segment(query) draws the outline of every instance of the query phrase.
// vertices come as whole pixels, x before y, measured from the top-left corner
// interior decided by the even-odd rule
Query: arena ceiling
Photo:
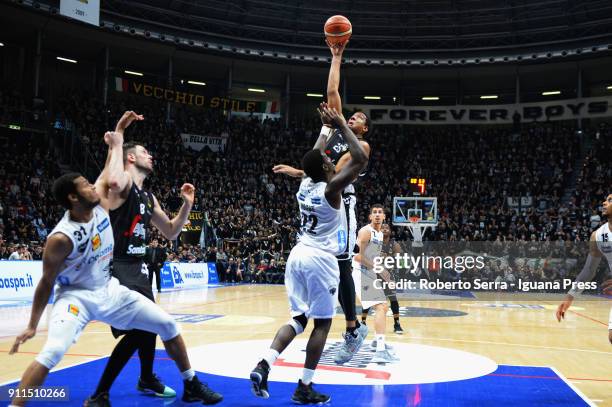
[[[272,43],[298,47],[321,47],[323,39],[322,32],[324,21],[333,14],[343,14],[352,21],[354,34],[351,47],[368,53],[427,52],[458,52],[490,50],[512,50],[554,45],[573,46],[610,38],[612,31],[612,3],[608,0],[336,0],[240,0],[236,1],[216,0],[195,1],[187,0],[156,0],[138,1],[104,0],[103,11],[110,16],[175,27],[240,42],[268,44]]]
[[[78,67],[84,67],[87,62],[98,71],[102,69],[105,49],[110,49],[110,67],[116,71],[131,69],[143,72],[147,75],[163,78],[168,71],[169,60],[173,61],[173,76],[178,79],[202,80],[218,84],[220,90],[225,89],[230,66],[232,70],[234,87],[264,86],[268,89],[284,90],[287,76],[291,76],[291,90],[299,94],[310,92],[323,92],[328,72],[327,60],[323,60],[316,64],[296,60],[250,57],[236,53],[187,46],[171,41],[163,41],[107,27],[102,29],[70,20],[48,11],[4,3],[0,5],[0,38],[8,44],[20,44],[31,50],[35,49],[37,30],[43,34],[43,54],[52,61],[57,54],[80,60]],[[530,92],[536,100],[542,90],[561,89],[565,98],[575,96],[578,73],[582,75],[585,96],[597,96],[610,93],[606,89],[612,82],[612,55],[608,52],[587,53],[559,58],[528,59],[504,64],[486,63],[475,66],[419,64],[397,66],[373,64],[343,64],[343,80],[348,81],[351,92],[358,98],[364,95],[401,96],[409,103],[418,103],[423,95],[435,94],[441,96],[441,103],[453,103],[458,93],[466,98],[470,95],[500,94],[500,102],[512,101],[516,91],[516,78],[520,76],[520,92],[531,100]],[[151,0],[149,4],[192,12],[190,2]],[[132,26],[149,25],[142,16],[127,21],[125,16],[116,19]],[[355,42],[351,43],[345,55],[350,60],[360,52]],[[108,21],[112,18],[105,10],[101,21]],[[329,51],[322,45],[317,50],[329,56]],[[114,0],[104,0],[103,5],[111,7]],[[244,1],[240,4],[254,4],[259,2]],[[318,40],[322,41],[322,35],[317,31]]]

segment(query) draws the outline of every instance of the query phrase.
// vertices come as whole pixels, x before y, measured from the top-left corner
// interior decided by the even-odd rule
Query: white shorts
[[[285,275],[285,283],[292,317],[305,314],[307,318],[322,319],[332,318],[335,314],[335,307],[338,294],[339,274],[338,260],[331,254],[319,249],[298,243],[291,251],[287,261]]]
[[[51,311],[47,341],[41,352],[37,357],[37,361],[50,369],[56,365],[72,343],[76,342],[86,325],[93,320],[101,321],[120,329],[139,329],[159,334],[163,341],[171,339],[178,335],[178,329],[172,317],[143,295],[120,284],[113,276],[107,285],[97,290],[77,289],[60,290],[57,295]]]
[[[360,300],[363,310],[379,304],[386,304],[387,298],[382,288],[378,289],[374,287],[374,282],[377,278],[376,274],[372,271],[363,270],[362,266],[358,263],[354,262],[353,265],[352,274],[355,285],[355,290],[357,298]]]

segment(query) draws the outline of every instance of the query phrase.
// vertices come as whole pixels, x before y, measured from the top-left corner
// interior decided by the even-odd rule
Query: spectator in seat
[[[266,263],[266,260],[261,260],[258,266],[257,265],[257,269],[255,277],[256,282],[261,284],[266,282],[266,274],[268,267]]]

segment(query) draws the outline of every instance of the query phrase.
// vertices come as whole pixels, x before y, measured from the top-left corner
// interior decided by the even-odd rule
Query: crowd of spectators
[[[216,262],[222,282],[281,282],[287,254],[296,241],[298,223],[294,196],[299,180],[272,173],[272,165],[282,163],[299,166],[303,153],[312,146],[321,126],[317,120],[284,127],[279,120],[234,117],[228,120],[218,110],[198,110],[173,104],[170,114],[165,104],[124,95],[115,96],[106,107],[96,98],[80,92],[72,92],[56,100],[49,123],[77,138],[83,147],[82,153],[90,158],[87,175],[94,180],[104,163],[107,150],[102,137],[104,131],[111,129],[124,110],[135,110],[146,118],[128,129],[125,139],[141,142],[154,156],[155,170],[144,186],[152,191],[166,210],[174,212],[180,205],[179,190],[183,181],[196,185],[195,210],[206,213],[207,234],[203,245],[183,242],[167,242],[153,229],[148,234],[167,248],[169,261],[198,262],[207,261]],[[421,177],[427,180],[427,195],[438,197],[439,222],[436,229],[427,233],[426,239],[440,241],[585,241],[602,220],[597,211],[612,171],[608,161],[612,146],[602,140],[610,137],[610,130],[605,127],[580,135],[567,125],[528,125],[518,134],[509,129],[468,127],[456,128],[391,127],[377,126],[366,136],[372,148],[368,176],[357,186],[358,224],[365,225],[371,203],[383,203],[390,215],[393,196],[409,196],[407,177]],[[45,135],[29,134],[19,139],[11,138],[0,152],[0,236],[0,257],[5,259],[27,246],[32,257],[38,259],[47,234],[63,213],[50,197],[50,185],[59,172],[55,150],[44,147],[49,143]],[[217,153],[207,149],[197,152],[184,147],[180,138],[180,133],[229,136],[226,147]],[[393,227],[394,237],[401,241],[410,239],[408,228]],[[510,207],[508,199],[525,197],[530,204],[523,207]],[[567,202],[561,198],[577,177],[577,186]],[[8,98],[0,96],[0,102],[16,104],[14,96]],[[4,118],[10,109],[0,106],[0,117]],[[590,147],[580,137],[594,137]],[[574,168],[582,157],[584,161],[582,168]]]

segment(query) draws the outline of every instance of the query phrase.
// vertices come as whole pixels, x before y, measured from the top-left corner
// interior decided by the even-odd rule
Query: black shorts
[[[155,298],[153,294],[153,290],[148,278],[147,268],[143,261],[135,261],[131,260],[127,261],[114,259],[112,266],[112,275],[119,280],[120,284],[147,297],[151,301],[155,302]],[[111,327],[112,334],[116,338],[129,332]]]

